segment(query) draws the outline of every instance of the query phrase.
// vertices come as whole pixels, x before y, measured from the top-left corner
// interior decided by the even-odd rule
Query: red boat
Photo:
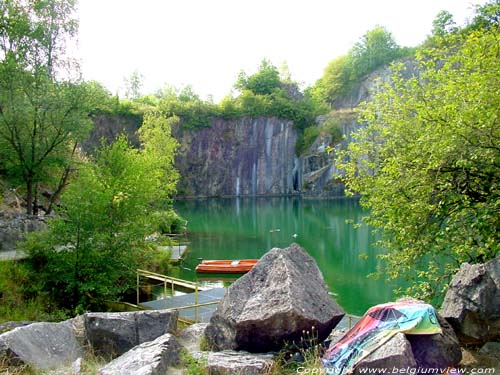
[[[258,261],[259,260],[253,259],[248,259],[244,260],[203,260],[196,268],[196,272],[203,273],[245,273],[251,270]]]

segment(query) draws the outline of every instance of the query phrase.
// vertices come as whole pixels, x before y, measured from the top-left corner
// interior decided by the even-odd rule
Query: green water
[[[354,229],[346,220],[359,221],[363,213],[357,201],[352,199],[326,200],[305,200],[298,198],[242,198],[238,199],[216,199],[176,202],[175,208],[188,222],[190,246],[184,264],[175,272],[179,277],[191,280],[198,280],[194,270],[199,258],[208,259],[236,259],[259,258],[272,247],[285,247],[295,242],[302,246],[317,262],[331,291],[336,295],[336,300],[348,313],[361,315],[372,305],[389,301],[392,297],[392,286],[388,286],[383,280],[368,279],[366,275],[376,270],[377,262],[375,255],[380,251],[370,245],[375,241],[368,228]],[[200,281],[206,285],[215,286],[228,285],[230,279],[221,276],[210,279],[202,279],[200,274]],[[368,260],[361,260],[359,256],[365,252],[368,256]]]

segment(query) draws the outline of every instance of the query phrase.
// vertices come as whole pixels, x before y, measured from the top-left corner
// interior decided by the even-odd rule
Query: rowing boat
[[[254,259],[246,259],[244,260],[203,260],[196,268],[196,272],[203,273],[245,273],[251,270],[258,260]]]

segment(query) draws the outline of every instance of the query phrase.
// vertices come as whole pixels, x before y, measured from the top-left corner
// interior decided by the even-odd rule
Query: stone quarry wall
[[[179,196],[188,197],[288,195],[299,193],[300,187],[299,163],[295,153],[295,147],[298,135],[291,121],[274,118],[245,118],[234,120],[214,119],[210,127],[192,131],[185,131],[176,135],[181,145],[176,160],[176,165],[182,177],[178,185]]]
[[[330,115],[338,119],[345,139],[336,143],[327,135],[320,135],[308,150],[300,156],[296,154],[296,145],[299,135],[291,121],[271,117],[245,118],[226,120],[219,118],[213,119],[209,127],[193,130],[173,129],[173,133],[180,143],[176,164],[181,176],[178,186],[178,197],[264,196],[300,194],[309,197],[336,197],[344,195],[344,187],[338,176],[340,172],[335,163],[336,152],[327,153],[328,146],[336,150],[345,149],[353,139],[352,134],[365,125],[358,121],[355,110],[361,102],[371,100],[373,94],[379,90],[382,83],[388,81],[392,73],[390,68],[383,67],[369,75],[354,87],[350,94],[337,100]],[[87,152],[100,144],[100,139],[104,138],[109,141],[116,138],[121,132],[127,134],[132,144],[139,145],[135,132],[140,126],[139,116],[107,115],[99,115],[94,118],[95,127],[89,139],[83,146]],[[417,74],[413,60],[402,61],[407,68],[406,76],[410,77]],[[323,119],[318,118],[318,127]]]

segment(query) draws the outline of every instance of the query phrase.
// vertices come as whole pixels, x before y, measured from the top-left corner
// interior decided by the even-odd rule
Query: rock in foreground
[[[366,374],[369,369],[389,369],[391,370],[395,368],[399,369],[414,368],[416,367],[416,362],[413,355],[410,343],[408,342],[403,333],[398,333],[372,353],[358,363],[354,369],[354,374]]]
[[[84,315],[86,338],[89,343],[96,352],[101,355],[110,355],[114,357],[122,354],[140,344],[153,340],[166,333],[174,333],[177,327],[178,311],[171,311],[155,310],[151,311],[128,312],[116,313],[88,313]]]
[[[312,328],[320,341],[324,340],[345,314],[341,307],[336,304],[329,294],[322,275],[314,260],[298,245],[292,244],[288,249],[275,248],[266,253],[252,270],[232,284],[219,304],[205,333],[209,345],[215,350],[246,350],[250,352],[264,352],[278,350],[287,342],[299,342],[305,331],[311,332]]]
[[[436,316],[442,331],[441,333],[428,335],[421,335],[407,334],[405,338],[410,342],[413,354],[418,368],[444,368],[457,366],[460,362],[462,358],[461,348],[455,332],[448,322],[436,311]],[[397,300],[397,302],[405,302],[424,303],[424,301],[412,298],[405,297]]]
[[[273,356],[269,354],[253,354],[245,352],[227,351],[220,352],[203,352],[193,353],[193,357],[200,359],[204,362],[207,372],[211,375],[264,375],[268,373],[273,364]]]
[[[440,311],[441,314],[452,326],[462,344],[483,344],[489,341],[494,341],[500,338],[500,256],[486,263],[471,265],[467,263],[462,264],[461,268],[453,278],[451,282]]]
[[[179,363],[181,346],[172,334],[165,334],[150,342],[146,342],[135,347],[106,365],[99,372],[100,375],[156,375],[165,374],[169,366],[177,365]]]
[[[60,323],[33,323],[27,326],[19,327],[0,335],[0,362],[6,361],[7,363],[18,364],[28,364],[38,369],[49,369],[66,365],[71,363],[83,355],[83,348],[76,339],[72,325],[72,320],[68,320]]]

